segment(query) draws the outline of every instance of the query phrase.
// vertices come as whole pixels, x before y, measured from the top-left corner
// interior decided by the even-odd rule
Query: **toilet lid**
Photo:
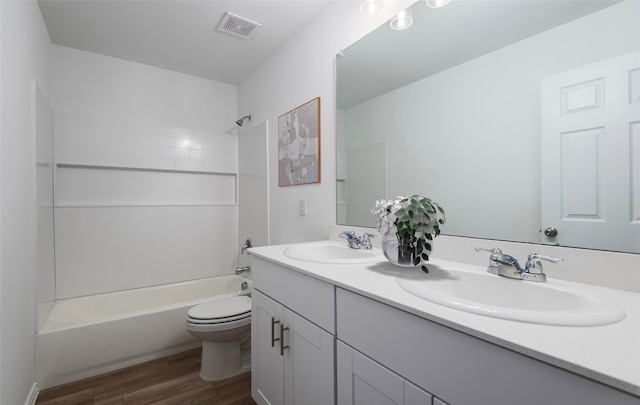
[[[226,318],[237,317],[244,314],[250,313],[251,309],[251,299],[246,296],[236,296],[232,297],[214,300],[192,307],[188,312],[188,317],[195,319],[202,319],[206,320]]]

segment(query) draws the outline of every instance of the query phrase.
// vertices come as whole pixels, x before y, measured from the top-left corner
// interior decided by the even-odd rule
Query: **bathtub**
[[[56,301],[48,317],[35,337],[35,368],[36,380],[40,390],[115,370],[198,347],[202,343],[189,334],[185,328],[186,312],[195,304],[248,292],[251,290],[241,291],[241,284],[250,280],[244,276],[227,275],[172,284],[116,292]]]

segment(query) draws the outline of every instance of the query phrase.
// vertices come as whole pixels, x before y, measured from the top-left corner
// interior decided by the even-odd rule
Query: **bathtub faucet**
[[[241,248],[241,254],[244,254],[247,249],[252,247],[252,240],[249,238],[248,237],[244,243],[244,244]]]
[[[240,274],[248,272],[251,270],[250,267],[251,266],[246,266],[242,267],[236,267],[235,272],[236,275],[240,275]]]

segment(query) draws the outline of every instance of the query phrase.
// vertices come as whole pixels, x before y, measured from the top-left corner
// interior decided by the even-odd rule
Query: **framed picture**
[[[320,96],[278,117],[278,174],[279,186],[287,186],[320,183],[321,179],[320,134]]]

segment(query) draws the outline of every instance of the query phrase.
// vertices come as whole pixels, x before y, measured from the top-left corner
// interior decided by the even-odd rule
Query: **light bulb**
[[[395,30],[403,30],[409,28],[412,24],[413,20],[412,19],[412,10],[409,8],[399,12],[390,22],[390,27]]]
[[[438,8],[443,7],[450,3],[452,1],[450,0],[426,0],[427,7],[428,6],[432,8]]]
[[[360,12],[365,15],[372,15],[376,14],[382,10],[383,6],[383,2],[380,0],[363,0],[360,5]]]

